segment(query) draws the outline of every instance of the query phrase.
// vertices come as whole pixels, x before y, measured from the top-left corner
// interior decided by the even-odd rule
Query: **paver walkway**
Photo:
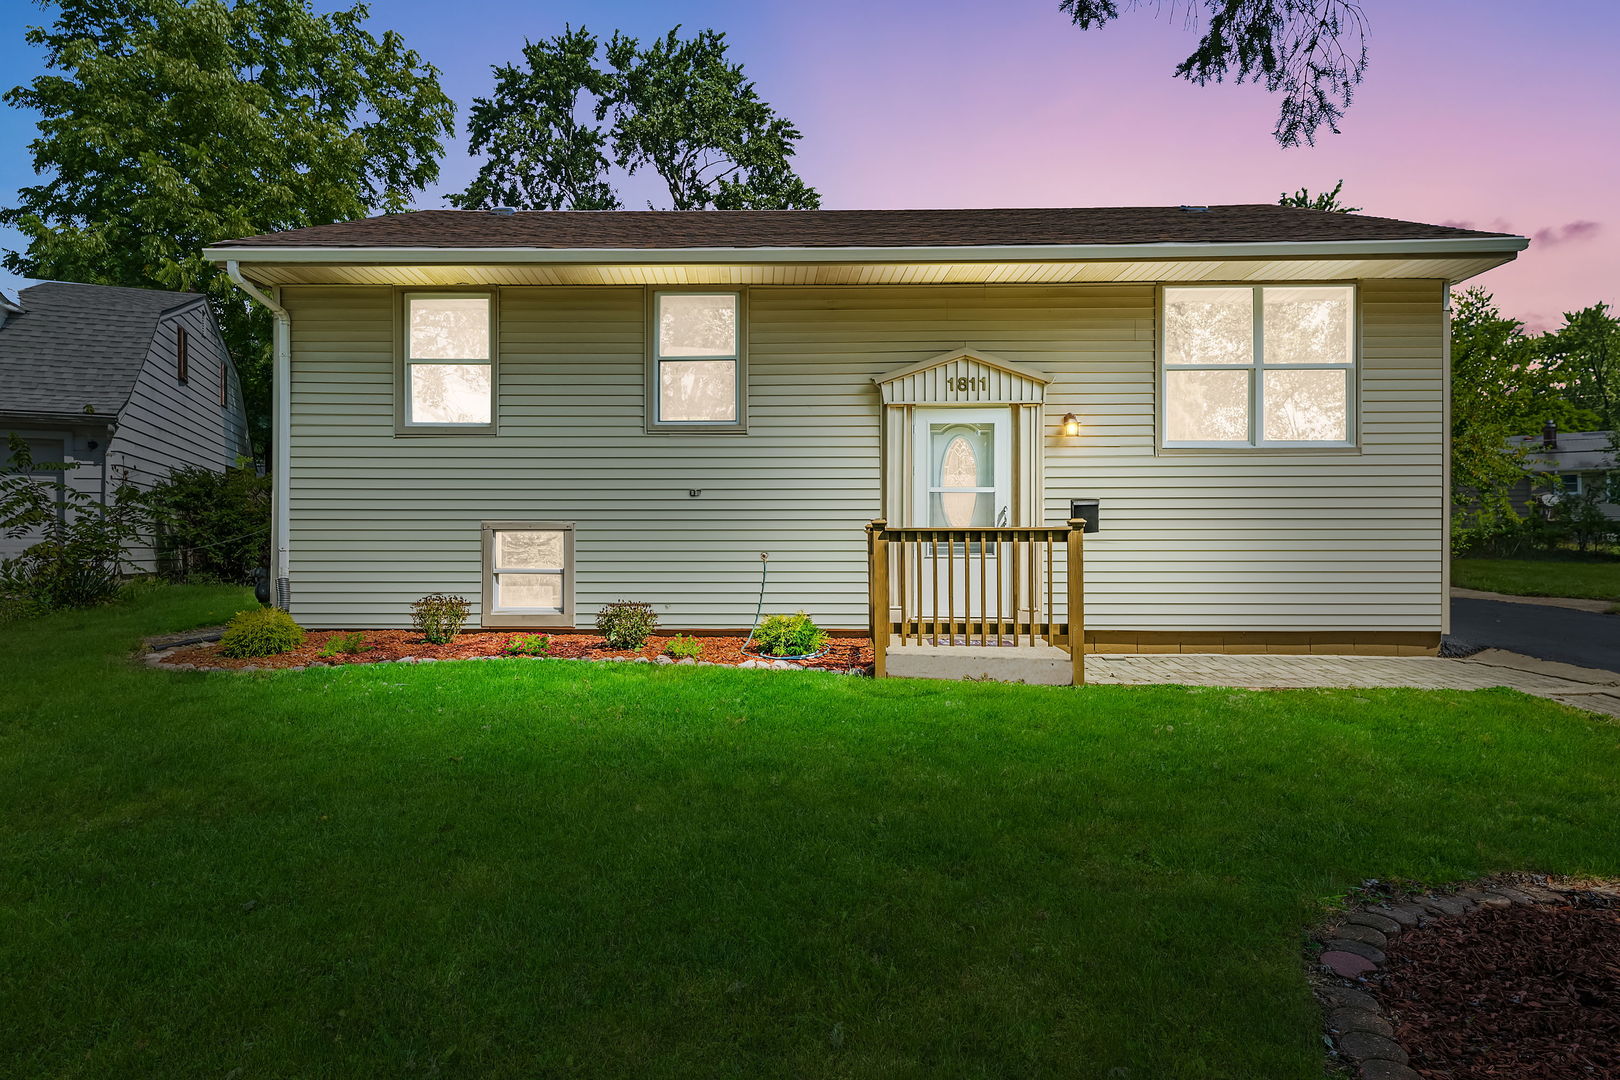
[[[1505,687],[1620,718],[1620,673],[1543,661],[1498,650],[1487,650],[1471,658],[1263,655],[1177,654],[1095,654],[1086,656],[1087,683],[1125,685],[1171,684],[1257,688],[1362,688],[1395,687],[1466,690]]]

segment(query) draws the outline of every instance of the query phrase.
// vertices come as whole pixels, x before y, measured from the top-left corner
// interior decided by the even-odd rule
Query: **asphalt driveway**
[[[1451,601],[1452,621],[1450,639],[1471,645],[1498,648],[1537,658],[1594,668],[1620,671],[1620,616],[1585,612],[1543,605],[1453,597]]]

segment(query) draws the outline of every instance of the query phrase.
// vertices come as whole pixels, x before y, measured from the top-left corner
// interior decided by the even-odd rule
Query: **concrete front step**
[[[958,680],[972,679],[1060,686],[1072,685],[1072,663],[1066,651],[1039,641],[1034,646],[937,645],[909,642],[903,645],[893,638],[886,655],[886,674],[891,677],[901,677]]]

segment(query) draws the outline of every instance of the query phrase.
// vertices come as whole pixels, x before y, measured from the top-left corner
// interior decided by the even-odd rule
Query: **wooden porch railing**
[[[869,603],[876,676],[886,674],[886,653],[893,643],[956,646],[1052,645],[1070,653],[1075,686],[1084,682],[1083,553],[1083,520],[1078,518],[1058,527],[892,528],[881,518],[867,525],[869,565]]]

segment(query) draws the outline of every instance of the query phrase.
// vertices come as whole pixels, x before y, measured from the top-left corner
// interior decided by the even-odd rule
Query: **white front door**
[[[915,527],[976,528],[1010,526],[1012,510],[1011,413],[1007,409],[915,408],[912,445],[914,462],[912,523]],[[960,543],[923,545],[916,553],[921,563],[910,571],[916,574],[918,609],[923,616],[942,615],[964,616],[983,607],[987,590],[994,594],[1009,568],[999,565],[996,546]]]

